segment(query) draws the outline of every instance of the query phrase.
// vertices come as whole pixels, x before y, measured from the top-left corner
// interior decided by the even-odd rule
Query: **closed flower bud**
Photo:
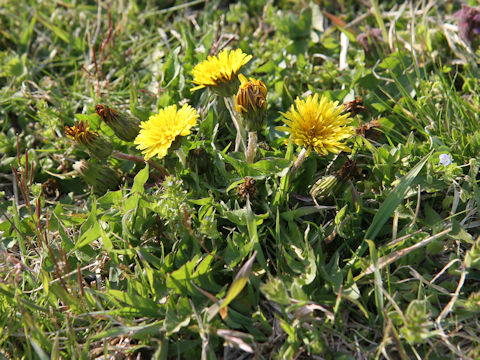
[[[73,127],[65,126],[65,135],[70,138],[74,140],[78,144],[84,146],[91,155],[99,159],[103,159],[107,157],[112,153],[113,149],[111,141],[107,138],[101,135],[96,131],[90,130],[88,123],[85,121],[80,121],[75,123]]]
[[[356,162],[351,160],[347,158],[344,163],[342,167],[336,173],[324,176],[315,182],[310,191],[310,194],[315,203],[325,200],[328,196],[334,194],[342,189],[344,183],[348,180],[356,178],[361,175],[361,170],[356,164]]]
[[[106,193],[108,190],[116,188],[120,182],[120,177],[115,171],[108,167],[100,164],[90,162],[88,161],[82,160],[74,163],[73,168],[82,175],[86,182],[93,187],[95,193],[100,194],[100,195]]]
[[[310,190],[310,194],[315,202],[324,200],[326,197],[335,192],[336,188],[339,183],[339,177],[336,173],[332,175],[327,175],[317,180]]]
[[[266,113],[267,103],[266,99],[267,91],[267,87],[262,81],[251,78],[247,81],[246,77],[241,74],[239,76],[241,83],[236,96],[235,97],[235,106],[238,113],[242,116],[246,130],[250,132],[260,130],[264,127],[266,119]]]
[[[120,112],[105,105],[98,104],[94,107],[96,112],[102,119],[114,132],[116,136],[122,140],[127,141],[133,141],[139,133],[140,127],[140,121],[136,118]]]

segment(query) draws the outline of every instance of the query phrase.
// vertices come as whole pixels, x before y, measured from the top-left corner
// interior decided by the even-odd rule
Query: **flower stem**
[[[250,131],[252,132],[248,132],[248,147],[246,153],[246,159],[248,164],[249,164],[253,163],[255,155],[255,153],[257,142],[257,132],[255,131]]]
[[[307,149],[303,147],[295,162],[292,168],[290,175],[290,179],[292,180],[295,174],[305,159],[307,151]]]
[[[236,139],[235,144],[235,151],[239,151],[241,147],[242,150],[246,148],[244,137],[244,133],[245,131],[237,115],[237,113],[234,104],[233,96],[231,97],[224,97],[225,104],[229,112],[232,119],[234,125],[237,131]]]
[[[177,156],[178,156],[181,163],[185,168],[187,167],[187,163],[186,159],[187,157],[182,147],[180,147],[180,148],[176,150]]]
[[[141,156],[137,156],[123,153],[119,151],[113,150],[112,155],[114,158],[133,161],[136,162],[148,162],[151,166],[157,170],[162,177],[164,177],[168,175],[168,171],[163,167],[152,160],[149,160],[145,161],[145,159]]]

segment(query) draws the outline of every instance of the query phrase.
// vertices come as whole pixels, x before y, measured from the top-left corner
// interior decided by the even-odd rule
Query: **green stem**
[[[246,159],[248,164],[252,164],[254,160],[256,147],[257,143],[257,131],[253,131],[248,133],[248,147],[246,153]]]
[[[182,147],[180,147],[180,148],[176,150],[177,156],[178,156],[180,161],[185,168],[187,167],[186,155]]]
[[[382,35],[385,41],[388,42],[388,33],[386,29],[385,23],[384,23],[382,15],[379,8],[378,1],[379,0],[371,0],[372,6],[374,10],[374,15],[376,19],[378,25],[382,32]]]
[[[237,132],[235,144],[235,151],[238,151],[246,149],[245,138],[244,134],[245,130],[241,124],[237,111],[235,109],[233,96],[231,97],[224,97],[225,104],[229,112]]]
[[[307,150],[306,148],[302,148],[302,149],[295,162],[292,168],[290,175],[290,179],[294,179],[293,178],[298,169],[305,159],[306,158]]]
[[[119,159],[130,160],[130,161],[139,162],[145,162],[145,160],[142,156],[138,156],[129,154],[126,154],[116,150],[115,149],[112,153],[112,157]],[[147,162],[160,173],[160,175],[164,177],[168,175],[169,174],[167,170],[162,166],[158,164],[151,159],[150,158]]]

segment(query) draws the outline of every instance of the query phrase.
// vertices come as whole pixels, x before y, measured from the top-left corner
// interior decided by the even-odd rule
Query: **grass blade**
[[[385,201],[380,207],[367,231],[365,235],[365,239],[374,240],[383,226],[393,213],[403,199],[408,189],[417,176],[432,154],[433,150],[428,154],[409,171],[389,195]]]

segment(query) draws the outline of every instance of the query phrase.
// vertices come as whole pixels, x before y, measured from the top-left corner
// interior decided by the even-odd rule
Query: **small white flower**
[[[439,157],[440,164],[446,167],[447,166],[448,166],[452,163],[452,159],[451,158],[448,154],[444,153],[445,154],[440,154]]]

